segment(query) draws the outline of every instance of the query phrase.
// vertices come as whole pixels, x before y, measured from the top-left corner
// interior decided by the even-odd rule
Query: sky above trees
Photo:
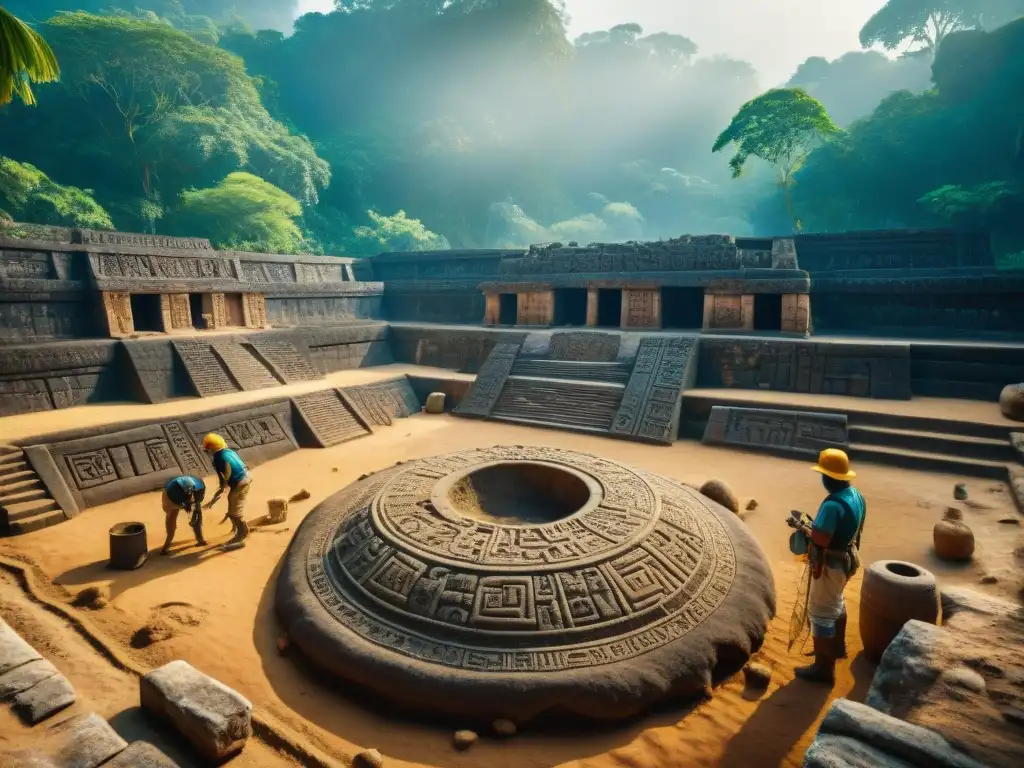
[[[625,22],[638,22],[648,34],[663,31],[681,34],[697,42],[703,55],[723,54],[752,63],[758,71],[762,85],[768,87],[784,83],[795,71],[797,66],[809,56],[822,56],[831,60],[848,51],[859,50],[858,32],[866,21],[884,4],[884,0],[719,0],[713,3],[689,2],[683,0],[565,0],[570,19],[569,32],[572,37],[591,31],[606,29]],[[333,0],[300,0],[301,12],[333,10]]]

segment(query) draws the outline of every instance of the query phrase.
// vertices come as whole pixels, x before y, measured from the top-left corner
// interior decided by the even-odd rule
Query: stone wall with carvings
[[[180,473],[209,478],[214,472],[208,456],[201,451],[202,436],[214,430],[253,467],[302,447],[322,447],[324,435],[333,425],[318,417],[310,392],[297,400],[281,398],[257,404],[207,410],[178,419],[140,421],[65,432],[17,441],[51,496],[62,501],[61,507],[69,518],[90,507],[158,489]],[[326,389],[322,393],[339,393],[352,423],[362,426],[362,434],[420,411],[421,402],[405,376],[391,380],[338,390]],[[312,420],[322,433],[310,435],[309,425]]]
[[[477,373],[496,345],[501,342],[520,343],[528,336],[524,331],[479,328],[449,329],[409,326],[393,326],[390,331],[390,343],[395,362],[449,369],[464,373]]]
[[[120,354],[118,342],[111,340],[56,342],[44,345],[0,346],[0,416],[65,408],[88,403],[125,399],[124,359]]]
[[[273,327],[323,326],[342,324],[360,320],[377,319],[382,318],[381,297],[377,296],[345,297],[268,297],[265,302],[266,322]]]
[[[753,339],[705,336],[701,339],[697,381],[697,387],[753,389],[894,399],[911,399],[911,364],[909,344],[891,343],[884,344],[872,343],[819,342],[811,340]]]

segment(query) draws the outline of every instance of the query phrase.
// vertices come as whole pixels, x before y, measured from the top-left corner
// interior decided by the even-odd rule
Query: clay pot
[[[962,512],[958,509],[950,507],[946,512],[944,518],[935,525],[933,531],[933,539],[936,556],[941,560],[952,561],[970,560],[975,549],[975,540],[974,535],[970,529],[963,521]]]
[[[914,619],[933,624],[937,624],[940,614],[939,592],[935,576],[925,569],[910,563],[891,560],[876,561],[865,570],[861,591],[861,600],[859,629],[866,657],[877,664],[885,650],[907,621]]]
[[[1024,383],[1006,385],[1001,392],[999,399],[1000,410],[1005,417],[1017,421],[1024,421]]]
[[[110,568],[120,570],[133,570],[139,568],[146,560],[148,556],[148,547],[145,524],[137,522],[126,522],[114,525],[109,531]]]

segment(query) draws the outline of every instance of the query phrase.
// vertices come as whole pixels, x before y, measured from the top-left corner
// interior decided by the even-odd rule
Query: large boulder
[[[1014,636],[986,630],[984,620],[975,624],[980,632],[953,631],[912,619],[907,623],[885,651],[866,699],[867,705],[893,717],[939,732],[955,748],[990,768],[1019,768],[1024,750],[1024,729],[1020,725],[1024,711],[1024,690],[1013,682],[1024,679],[1024,663]]]
[[[916,768],[984,768],[981,764],[958,750],[936,732],[892,717],[863,704],[845,699],[838,699],[833,702],[820,727],[819,733],[806,756],[805,766],[912,766]],[[846,758],[836,762],[833,757]]]
[[[1024,421],[1024,383],[1006,385],[1000,393],[999,402],[1000,409],[1003,415],[1010,419],[1017,421]]]
[[[242,750],[252,733],[251,720],[252,705],[241,695],[214,679],[200,672],[184,661],[176,660],[145,675],[140,682],[141,707],[170,723],[204,758],[213,761],[220,761]]]

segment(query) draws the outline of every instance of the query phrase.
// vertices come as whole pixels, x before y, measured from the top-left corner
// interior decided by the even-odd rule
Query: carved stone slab
[[[211,348],[214,354],[221,362],[233,380],[243,392],[277,386],[279,382],[271,375],[270,371],[247,350],[243,345],[233,341],[218,341],[211,344]]]
[[[370,429],[359,418],[339,391],[332,389],[293,397],[293,402],[300,418],[305,425],[317,446],[325,448],[352,440],[370,434]]]
[[[554,360],[559,360],[589,362],[614,362],[619,354],[620,342],[620,336],[615,334],[570,332],[568,333],[554,333],[551,337],[547,358]]]
[[[283,383],[290,383],[313,380],[321,378],[306,359],[301,356],[295,346],[289,342],[267,340],[256,337],[250,337],[249,342],[258,357]]]
[[[191,340],[175,340],[173,344],[198,394],[203,397],[235,392],[239,389],[232,380],[218,358],[214,355],[209,341]]]
[[[718,444],[760,449],[785,455],[806,457],[816,459],[821,450],[831,447],[844,449],[847,445],[847,415],[836,414],[723,406],[714,406],[702,440],[706,444]]]
[[[647,337],[641,341],[631,376],[620,406],[610,430],[613,435],[666,444],[676,441],[681,404],[680,398],[683,388],[690,385],[696,374],[695,340],[690,338],[666,337]]]
[[[230,409],[201,418],[183,422],[196,445],[201,445],[203,437],[210,432],[216,432],[225,439],[229,447],[237,451],[248,465],[252,466],[287,454],[298,448],[293,431],[291,401],[286,399],[254,407]],[[207,472],[212,471],[212,464],[203,456],[208,468]]]
[[[620,405],[624,390],[623,386],[591,382],[509,377],[490,416],[497,420],[541,425],[577,431],[607,433]]]
[[[487,418],[496,404],[522,345],[518,343],[497,343],[481,368],[470,390],[454,412],[461,416]]]
[[[404,418],[419,412],[421,406],[407,378],[403,376],[392,380],[354,387],[344,388],[343,392],[368,423],[380,426],[389,426],[396,418]]]
[[[209,471],[200,451],[181,423],[175,421],[107,433],[101,432],[94,436],[50,444],[46,447],[77,505],[80,509],[99,505],[132,495],[157,489],[179,474],[205,475]]]
[[[705,689],[710,671],[725,652],[743,658],[759,644],[774,609],[774,588],[768,563],[755,539],[734,515],[681,484],[592,455],[548,447],[496,446],[413,461],[379,472],[329,498],[308,516],[290,546],[278,583],[275,607],[291,638],[315,665],[409,706],[461,716],[531,718],[549,711],[608,719],[634,715],[670,691],[682,697]],[[542,472],[551,489],[575,488],[571,499],[539,517],[533,505],[522,506],[523,516],[487,516],[492,504],[530,485],[531,472]],[[478,497],[480,514],[460,511],[466,479],[496,471],[514,473],[502,492]],[[537,488],[544,505],[553,497]]]

